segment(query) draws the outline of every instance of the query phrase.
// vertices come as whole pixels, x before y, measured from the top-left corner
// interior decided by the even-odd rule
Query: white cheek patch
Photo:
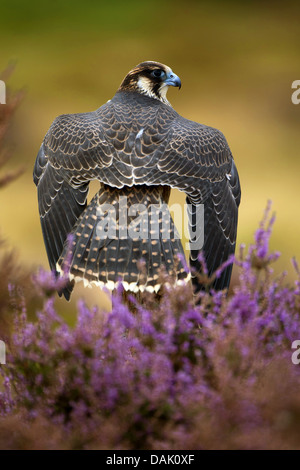
[[[159,88],[159,98],[152,90],[152,84],[151,80],[146,77],[143,76],[138,78],[137,84],[138,88],[139,88],[141,93],[149,97],[154,98],[159,100],[165,104],[170,105],[169,101],[167,100],[166,95],[168,90],[168,86],[164,84]]]
[[[157,97],[153,92],[151,88],[151,82],[148,78],[144,77],[140,77],[138,80],[137,84],[142,93],[152,98],[156,98],[157,100]]]
[[[168,85],[164,85],[160,88],[159,92],[161,97],[163,101],[168,103],[168,101],[166,97],[167,92],[169,87]]]

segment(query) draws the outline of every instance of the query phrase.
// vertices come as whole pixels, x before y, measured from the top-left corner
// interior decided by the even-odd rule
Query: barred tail
[[[159,186],[152,187],[142,186],[137,186],[120,189],[102,185],[100,191],[95,196],[78,220],[73,230],[73,254],[70,269],[70,280],[83,281],[86,285],[95,284],[113,290],[118,282],[122,282],[126,290],[136,292],[145,290],[156,291],[160,289],[159,278],[160,270],[163,266],[169,275],[174,275],[177,280],[188,278],[188,274],[184,268],[180,258],[184,255],[183,248],[166,203],[164,203],[164,188]],[[57,265],[59,271],[67,255],[67,246],[65,246]]]

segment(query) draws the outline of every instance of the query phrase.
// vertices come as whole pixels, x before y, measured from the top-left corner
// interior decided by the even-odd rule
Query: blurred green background
[[[204,2],[188,0],[183,1],[95,1],[89,0],[26,2],[19,0],[2,0],[0,6],[0,71],[12,61],[16,61],[16,70],[7,84],[14,90],[26,87],[26,96],[15,117],[11,137],[14,153],[7,169],[25,165],[26,173],[0,193],[1,217],[0,228],[3,236],[18,250],[21,260],[27,263],[47,265],[37,209],[36,189],[32,182],[32,170],[39,147],[53,119],[59,114],[90,111],[96,109],[113,96],[122,79],[133,66],[145,60],[156,60],[167,64],[180,76],[183,85],[181,91],[169,89],[168,97],[175,109],[185,117],[221,129],[228,140],[240,174],[242,189],[238,234],[238,243],[251,241],[268,199],[272,199],[277,218],[271,245],[283,254],[278,268],[285,268],[292,272],[289,260],[294,255],[300,258],[299,238],[300,224],[298,204],[300,197],[300,107],[291,103],[291,83],[300,77],[300,2]],[[172,201],[185,201],[182,194],[173,192]]]

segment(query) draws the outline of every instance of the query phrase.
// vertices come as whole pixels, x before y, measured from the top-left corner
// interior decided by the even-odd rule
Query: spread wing
[[[39,152],[35,163],[34,172],[34,181],[37,186],[38,192],[38,201],[40,218],[43,236],[47,254],[51,270],[56,271],[56,263],[63,249],[64,244],[75,223],[82,212],[85,209],[88,191],[88,184],[83,185],[77,189],[73,188],[64,180],[63,176],[54,169],[49,163],[45,154],[44,145],[42,145]],[[71,282],[64,290],[65,297],[69,299],[72,288]]]
[[[56,118],[45,137],[37,156],[34,168],[33,178],[37,188],[40,219],[46,249],[51,270],[56,271],[56,264],[61,254],[68,235],[72,230],[79,217],[86,207],[89,182],[93,177],[93,170],[102,166],[109,167],[112,158],[111,151],[101,138],[101,133],[92,128],[97,119],[93,112],[79,115],[64,115]],[[63,292],[68,299],[72,288],[71,283]]]
[[[238,177],[228,145],[222,133],[215,129],[192,122],[181,117],[169,106],[135,93],[118,93],[113,100],[92,113],[61,116],[54,121],[45,138],[37,158],[34,171],[34,180],[38,189],[39,209],[44,239],[51,268],[55,269],[56,263],[60,255],[68,233],[72,231],[76,221],[85,208],[89,181],[95,179],[114,187],[132,186],[137,184],[156,185],[166,185],[186,192],[192,211],[196,211],[199,204],[204,204],[205,221],[204,250],[210,271],[221,264],[234,250],[237,221],[237,211],[240,195]],[[191,264],[198,269],[196,250],[191,251]],[[218,283],[223,286],[227,286],[230,278],[228,271]],[[190,229],[192,231],[195,217],[190,217]]]
[[[205,200],[204,205],[204,216],[201,220],[202,212],[199,210],[200,206],[193,203],[190,197],[187,197],[187,203],[190,204],[189,217],[189,223],[190,239],[196,241],[196,248],[193,250],[193,242],[190,243],[190,265],[193,269],[194,273],[202,272],[202,266],[198,259],[199,251],[203,250],[209,278],[235,251],[238,216],[238,208],[240,200],[240,187],[238,174],[233,160],[232,159],[231,171],[227,174],[226,178],[219,182],[211,183],[210,194]],[[215,279],[211,287],[217,290],[220,290],[229,287],[232,269],[232,263],[223,270],[219,277]],[[199,284],[196,274],[192,274],[192,279],[197,291],[206,287]]]
[[[238,173],[228,144],[224,136],[219,130],[190,121],[178,116],[172,124],[163,154],[160,158],[156,168],[149,179],[152,184],[166,184],[185,192],[187,197],[190,239],[194,241],[190,245],[190,264],[196,274],[202,271],[201,264],[198,259],[199,251],[203,251],[208,271],[209,278],[235,251],[238,216],[238,208],[240,201],[241,193]],[[229,265],[213,283],[212,287],[218,290],[229,287],[232,265]],[[198,278],[192,271],[192,279],[197,291],[206,287],[199,284]],[[203,211],[200,204],[204,205]]]

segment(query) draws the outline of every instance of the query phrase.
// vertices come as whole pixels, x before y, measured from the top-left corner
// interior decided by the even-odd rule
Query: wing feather
[[[37,185],[40,217],[43,235],[50,266],[52,270],[56,270],[56,264],[62,251],[64,244],[76,221],[79,216],[86,207],[86,201],[88,190],[88,184],[83,185],[80,189],[73,189],[48,162],[45,153],[44,146],[42,145],[36,160],[34,171],[34,180]]]

